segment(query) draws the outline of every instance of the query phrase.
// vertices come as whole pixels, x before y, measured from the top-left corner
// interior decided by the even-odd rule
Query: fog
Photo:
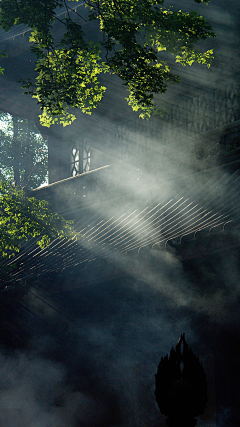
[[[141,176],[138,171],[131,171],[132,178],[119,179],[120,173],[111,174],[111,168],[106,168],[97,188],[104,188],[103,193],[91,189],[88,182],[84,202],[76,227],[80,232],[80,238],[75,247],[75,258],[72,262],[70,251],[64,252],[60,244],[48,252],[40,251],[42,260],[36,273],[30,274],[39,261],[37,257],[25,259],[27,269],[24,276],[29,286],[19,281],[18,290],[23,286],[23,294],[14,296],[15,288],[8,293],[8,298],[18,299],[25,311],[13,317],[13,324],[19,324],[19,333],[25,340],[22,349],[15,349],[13,353],[3,348],[1,367],[0,421],[8,427],[19,425],[32,426],[144,426],[165,426],[165,417],[160,414],[154,398],[155,375],[160,358],[166,355],[177,342],[181,333],[185,332],[187,341],[204,366],[209,384],[208,408],[198,422],[198,426],[236,426],[238,421],[235,403],[239,397],[238,337],[239,325],[239,252],[237,247],[220,248],[220,252],[196,256],[194,250],[191,258],[182,261],[173,248],[158,233],[156,245],[151,239],[155,229],[151,216],[137,215],[130,228],[129,219],[119,225],[124,213],[141,212],[148,206],[154,206],[175,196],[174,203],[180,197],[191,197],[193,204],[220,213],[229,214],[233,224],[220,225],[216,231],[202,228],[206,239],[219,238],[225,233],[231,233],[238,243],[238,212],[230,207],[229,188],[233,191],[232,199],[237,203],[237,179],[222,171],[222,187],[219,183],[220,170],[208,172],[211,186],[204,175],[201,185],[196,186],[200,175],[188,177],[186,181],[166,180],[160,173],[157,182],[150,172]],[[61,191],[61,202],[66,212],[72,208],[72,198],[68,208],[68,193]],[[136,249],[124,251],[124,239],[133,239]],[[202,243],[197,231],[195,243],[197,247]],[[110,218],[116,228],[104,230],[109,224]],[[140,238],[137,233],[139,224],[144,227]],[[205,188],[212,191],[210,202]],[[106,201],[101,198],[105,190],[108,194]],[[142,237],[147,245],[138,246]],[[83,228],[89,224],[91,230],[87,233]],[[50,252],[52,257],[49,264],[46,260]],[[190,182],[197,187],[192,193]],[[110,245],[114,236],[116,245]],[[43,267],[49,271],[41,274]],[[100,221],[105,223],[102,231]],[[181,214],[176,210],[177,219]],[[165,221],[169,221],[166,212]],[[178,232],[177,242],[181,237]]]
[[[164,417],[159,414],[154,398],[154,375],[161,357],[166,355],[179,338],[180,333],[185,332],[187,341],[203,363],[209,384],[209,400],[207,412],[198,425],[215,426],[216,395],[215,382],[220,379],[220,394],[230,393],[229,378],[224,378],[229,369],[216,359],[225,357],[224,343],[220,333],[225,331],[234,336],[239,325],[238,312],[239,286],[236,279],[238,267],[225,258],[215,259],[221,266],[211,265],[207,284],[194,280],[184,270],[181,263],[169,252],[143,255],[141,260],[128,259],[121,264],[124,275],[111,280],[106,279],[100,283],[87,283],[81,276],[81,269],[71,274],[69,269],[64,277],[67,290],[54,293],[52,297],[39,286],[32,286],[22,302],[33,314],[25,315],[31,334],[25,344],[25,349],[3,354],[1,358],[1,378],[0,417],[2,424],[9,426],[23,425],[30,426],[58,425],[63,426],[114,426],[165,425]],[[226,402],[226,407],[218,408],[218,415],[230,425],[229,415],[234,409]],[[236,359],[231,354],[231,364]],[[219,420],[217,425],[227,425]],[[200,261],[200,267],[204,269],[204,263]],[[95,268],[95,275],[100,270]]]
[[[235,163],[223,166],[224,147],[228,126],[232,136],[236,120],[236,93],[227,89],[236,79],[232,77],[238,70],[239,60],[237,51],[239,6],[234,0],[228,3],[219,0],[208,5],[202,13],[211,21],[217,34],[214,44],[215,60],[210,71],[198,66],[174,70],[180,73],[183,83],[158,98],[167,112],[164,118],[155,117],[142,124],[128,108],[121,82],[115,78],[109,79],[109,88],[101,105],[89,118],[79,112],[73,125],[64,129],[55,127],[48,132],[49,151],[51,155],[50,174],[55,177],[47,188],[35,191],[34,195],[54,201],[58,211],[67,217],[74,218],[79,240],[73,243],[56,241],[44,250],[37,249],[32,239],[17,260],[18,266],[6,288],[1,290],[2,320],[0,366],[0,425],[7,427],[165,427],[167,418],[159,413],[154,395],[155,375],[160,360],[176,345],[181,333],[185,333],[187,342],[203,364],[208,382],[208,408],[198,420],[198,427],[234,427],[239,425],[240,372],[239,367],[240,344],[239,339],[239,175]],[[60,184],[52,183],[69,177],[69,154],[72,143],[91,147],[91,172]],[[37,116],[38,110],[31,100],[21,101],[16,89],[15,97],[3,102],[3,111],[15,112],[22,108],[24,116]],[[218,103],[217,90],[228,95],[227,114]],[[15,67],[2,86],[14,80]],[[182,124],[184,115],[188,114],[188,128]],[[16,46],[24,42],[16,37]],[[212,94],[216,107],[213,112]],[[198,11],[203,5],[194,5]]]

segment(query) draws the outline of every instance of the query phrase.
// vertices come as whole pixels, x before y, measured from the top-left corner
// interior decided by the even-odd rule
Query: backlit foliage
[[[64,237],[69,238],[73,237],[73,233],[70,221],[66,221],[57,214],[50,210],[46,201],[41,201],[33,197],[27,197],[24,191],[17,188],[7,183],[0,182],[0,257],[14,256],[19,251],[23,240],[28,240],[30,236],[38,238],[37,243],[42,249],[49,244],[51,240],[57,237],[62,238]]]
[[[203,17],[194,12],[175,11],[164,6],[164,0],[83,0],[89,11],[87,18],[80,16],[77,10],[73,13],[70,0],[1,0],[0,25],[6,30],[20,23],[29,25],[33,30],[30,39],[33,44],[30,49],[37,55],[36,71],[37,75],[35,82],[23,80],[22,85],[33,97],[37,98],[43,113],[40,119],[43,126],[49,126],[55,122],[64,126],[71,124],[75,117],[69,110],[70,106],[78,108],[84,113],[89,114],[98,106],[106,89],[99,81],[99,75],[106,72],[118,75],[130,93],[127,101],[134,111],[138,111],[141,118],[149,117],[155,111],[154,95],[165,92],[168,84],[173,84],[180,81],[179,77],[171,73],[169,64],[161,58],[161,52],[165,51],[174,56],[176,61],[184,66],[199,63],[210,66],[213,56],[212,49],[202,53],[195,47],[196,43],[214,35],[211,27]],[[81,21],[98,20],[100,30],[99,43],[88,42],[82,30]],[[60,21],[64,27],[64,37],[58,42],[54,40],[52,26],[55,20]],[[66,16],[57,17],[56,7],[66,7]],[[193,0],[197,3],[208,3],[208,0]]]

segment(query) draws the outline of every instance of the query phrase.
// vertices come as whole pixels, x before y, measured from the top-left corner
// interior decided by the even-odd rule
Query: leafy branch
[[[57,237],[62,238],[74,238],[75,236],[71,225],[73,221],[67,221],[49,209],[49,204],[45,201],[41,201],[33,197],[27,197],[24,191],[12,186],[7,183],[0,182],[0,249],[2,257],[12,257],[20,250],[22,240],[28,241],[29,237],[34,237],[38,238],[37,243],[42,249],[49,244],[51,240]]]
[[[165,51],[174,57],[176,62],[184,66],[199,63],[210,67],[213,57],[213,51],[200,52],[196,47],[197,42],[215,35],[209,23],[200,15],[193,11],[189,12],[175,11],[164,6],[165,0],[84,0],[85,7],[89,10],[87,19],[71,8],[66,0],[2,0],[0,14],[0,25],[6,30],[17,24],[23,23],[29,25],[33,31],[30,37],[32,51],[37,57],[36,68],[37,76],[35,82],[29,80],[21,81],[23,88],[27,89],[25,93],[30,94],[37,99],[42,111],[40,118],[42,125],[49,126],[55,122],[65,126],[73,122],[75,115],[69,112],[69,108],[79,108],[83,113],[90,114],[99,105],[106,89],[99,81],[99,76],[103,73],[115,74],[120,77],[130,94],[127,100],[132,109],[139,112],[140,118],[150,117],[155,108],[154,94],[166,92],[168,84],[174,84],[180,81],[179,76],[172,74],[169,64],[161,58],[161,52]],[[76,17],[88,22],[94,20],[99,24],[100,39],[98,45],[88,41]],[[57,44],[52,35],[52,25],[56,19],[63,24],[64,36]],[[56,15],[56,8],[65,6],[67,15],[63,19]],[[208,4],[208,0],[194,0],[195,2]]]

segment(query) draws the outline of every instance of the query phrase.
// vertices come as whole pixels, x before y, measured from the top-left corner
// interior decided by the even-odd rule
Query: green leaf
[[[28,80],[21,82],[26,94],[30,94],[37,99],[42,111],[41,124],[48,127],[53,124],[70,125],[76,117],[68,109],[77,108],[86,114],[91,114],[100,103],[106,89],[100,84],[99,77],[103,72],[118,75],[130,92],[129,104],[134,111],[140,111],[141,117],[148,117],[154,109],[154,95],[166,92],[168,85],[180,82],[179,77],[171,74],[170,66],[164,63],[161,57],[162,52],[166,52],[174,56],[176,62],[184,66],[198,63],[210,67],[213,57],[212,49],[202,52],[196,48],[197,42],[215,36],[210,24],[194,11],[187,12],[175,11],[171,6],[166,8],[164,0],[98,0],[84,1],[85,6],[89,9],[88,21],[94,20],[99,22],[99,44],[94,43],[86,38],[80,23],[81,16],[78,11],[74,15],[65,0],[1,0],[0,25],[7,30],[12,26],[18,24],[25,24],[32,28],[30,39],[32,52],[36,55],[36,82]],[[56,18],[62,22],[65,31],[61,40],[55,40],[52,27],[56,17],[56,8],[64,5],[67,9],[66,16]],[[208,3],[208,0],[195,0],[196,3]]]
[[[35,237],[39,237],[37,244],[42,248],[48,245],[52,239],[57,237],[70,239],[75,237],[72,227],[72,222],[65,220],[57,214],[50,210],[47,202],[39,200],[33,197],[30,198],[25,195],[24,191],[12,186],[7,183],[0,182],[0,249],[2,257],[10,257],[20,251],[22,240],[28,241],[29,236]]]

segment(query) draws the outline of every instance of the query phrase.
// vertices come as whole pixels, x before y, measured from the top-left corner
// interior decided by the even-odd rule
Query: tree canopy
[[[160,55],[165,51],[174,57],[176,61],[184,66],[196,63],[206,64],[209,68],[213,57],[213,50],[208,50],[202,53],[195,47],[198,42],[215,35],[209,23],[203,17],[194,11],[186,12],[165,7],[165,0],[82,0],[89,13],[81,15],[78,8],[74,11],[71,6],[71,0],[1,0],[0,9],[0,26],[7,31],[14,25],[27,24],[32,30],[30,38],[32,52],[36,54],[36,68],[37,76],[35,81],[22,81],[22,87],[38,101],[42,110],[40,121],[42,125],[47,126],[56,123],[66,125],[71,124],[75,117],[68,109],[72,107],[79,108],[83,113],[90,114],[99,104],[106,89],[101,83],[99,76],[103,73],[115,74],[121,78],[129,93],[127,101],[134,111],[138,111],[141,118],[150,117],[156,106],[153,95],[165,92],[168,84],[179,83],[180,77],[172,73],[168,62]],[[85,21],[97,21],[99,25],[99,44],[87,40],[81,24]],[[53,37],[53,25],[55,21],[60,21],[63,27],[63,35],[60,41]],[[67,8],[65,15],[59,15],[57,11],[63,7]],[[197,3],[208,3],[208,0],[193,0]]]
[[[57,237],[62,238],[71,238],[75,236],[71,227],[71,221],[66,221],[56,213],[54,213],[50,210],[46,201],[42,201],[32,197],[28,197],[24,191],[10,185],[12,184],[0,182],[0,257],[14,256],[20,250],[22,240],[28,241],[29,237],[38,237],[37,244],[42,248],[49,244],[51,240]]]
[[[48,149],[47,142],[40,134],[34,123],[26,119],[11,116],[10,114],[4,113],[0,113],[0,180],[7,182],[13,182],[20,187],[26,187],[29,189],[36,188],[45,182],[47,177],[48,161]]]

